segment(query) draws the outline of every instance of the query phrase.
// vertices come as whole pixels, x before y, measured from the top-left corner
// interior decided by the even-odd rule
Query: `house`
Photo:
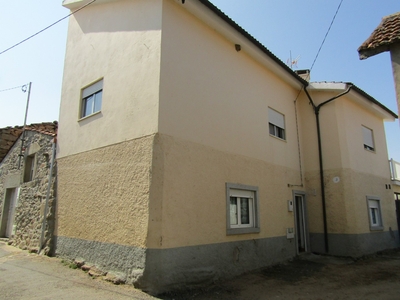
[[[399,245],[392,191],[388,189],[390,181],[383,121],[395,121],[395,114],[352,83],[332,82],[310,83],[302,78],[308,71],[294,72],[227,16],[207,0],[143,0],[121,1],[104,0],[95,2],[70,17],[60,111],[60,123],[57,147],[58,179],[57,254],[66,258],[83,260],[88,264],[118,276],[146,291],[154,293],[239,275],[247,271],[288,260],[303,253],[314,252],[336,255],[359,256]],[[73,11],[89,1],[65,0],[62,4]]]
[[[0,238],[6,238],[9,243],[17,247],[35,252],[42,250],[47,254],[51,254],[54,249],[53,240],[55,225],[56,174],[56,166],[54,162],[55,154],[55,140],[57,133],[57,122],[51,123],[40,123],[23,126],[0,128]]]
[[[360,59],[365,59],[383,52],[390,51],[392,67],[396,90],[398,108],[400,113],[400,12],[384,17],[378,27],[374,30],[370,36],[358,49]]]

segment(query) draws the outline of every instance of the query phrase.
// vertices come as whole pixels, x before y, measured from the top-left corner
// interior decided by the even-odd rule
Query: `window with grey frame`
[[[373,132],[372,130],[364,126],[362,126],[363,137],[364,143],[364,149],[371,151],[375,151],[375,147],[374,143]]]
[[[100,80],[96,82],[83,89],[82,90],[82,101],[81,106],[82,104],[81,111],[81,118],[92,115],[93,114],[100,111],[101,109],[102,103],[103,81],[104,80]]]
[[[285,131],[285,124],[284,115],[271,108],[268,108],[268,112],[269,130],[270,135],[274,136],[283,140],[287,139],[286,138]]]
[[[236,184],[226,183],[226,188],[227,231],[227,235],[234,234],[256,233],[260,232],[259,223],[259,213],[258,209],[259,205],[258,198],[258,187]]]
[[[383,230],[383,224],[381,208],[381,201],[379,197],[371,196],[367,196],[367,203],[370,228],[371,231],[376,230]]]

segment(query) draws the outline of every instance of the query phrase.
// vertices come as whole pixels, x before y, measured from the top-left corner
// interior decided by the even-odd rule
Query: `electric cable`
[[[0,55],[6,52],[23,43],[27,41],[37,35],[43,32],[53,26],[67,18],[79,11],[96,1],[97,0],[92,0],[92,1],[86,4],[74,11],[68,15],[62,18],[48,26],[32,35],[16,44],[0,52]]]
[[[1,90],[0,91],[1,92],[3,92],[19,88],[22,88],[27,85],[20,85],[22,86],[18,86],[14,87]],[[25,92],[24,90],[23,92]]]

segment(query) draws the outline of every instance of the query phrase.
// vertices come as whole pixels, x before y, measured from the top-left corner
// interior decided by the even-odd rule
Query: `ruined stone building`
[[[42,123],[27,125],[24,132],[23,126],[0,128],[0,238],[5,238],[11,244],[17,247],[35,252],[43,249],[45,254],[51,254],[54,249],[55,212],[57,177],[57,167],[55,161],[55,147],[58,123]]]

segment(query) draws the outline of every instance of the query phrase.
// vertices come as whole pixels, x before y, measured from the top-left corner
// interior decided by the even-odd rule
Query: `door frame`
[[[309,236],[308,217],[308,211],[307,206],[306,193],[303,191],[295,191],[294,189],[293,194],[294,216],[295,239],[296,243],[296,251],[297,255],[310,252],[310,240]],[[305,240],[304,243],[305,247],[304,251],[300,251],[299,247],[298,238],[298,233],[300,229],[298,227],[298,211],[299,209],[303,210],[299,213],[302,213],[303,218],[303,235]],[[300,207],[299,208],[296,200],[296,196],[297,196],[301,197],[302,201],[302,206]]]
[[[17,206],[19,194],[19,187],[14,187],[12,188],[6,188],[5,191],[3,202],[2,212],[0,224],[0,237],[4,237],[9,238],[14,234],[14,221],[15,213]]]

